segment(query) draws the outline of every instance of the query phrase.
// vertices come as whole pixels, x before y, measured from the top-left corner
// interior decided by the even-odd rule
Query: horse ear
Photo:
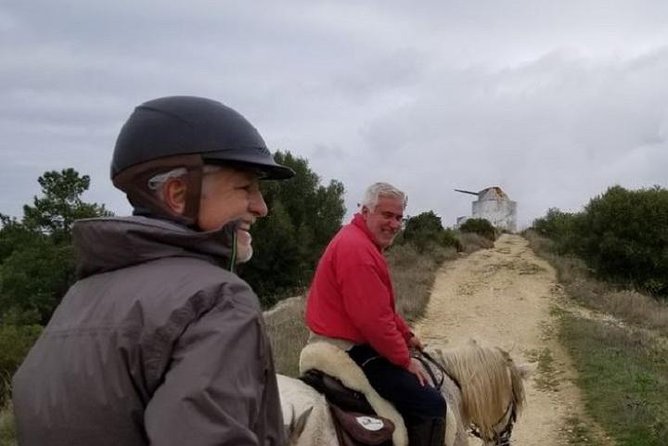
[[[524,380],[528,379],[530,376],[534,374],[535,370],[535,365],[533,365],[529,363],[524,363],[516,366],[519,376]]]
[[[297,438],[302,434],[305,428],[308,419],[314,407],[310,407],[310,408],[299,416],[295,422],[291,434],[292,437]]]

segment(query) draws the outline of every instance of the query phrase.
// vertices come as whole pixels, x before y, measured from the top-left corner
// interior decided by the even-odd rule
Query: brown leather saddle
[[[392,446],[392,434],[395,428],[394,424],[388,419],[377,415],[363,393],[347,388],[336,378],[316,369],[312,369],[305,372],[300,379],[324,395],[329,404],[339,444],[346,446],[363,446],[367,445],[382,446]]]

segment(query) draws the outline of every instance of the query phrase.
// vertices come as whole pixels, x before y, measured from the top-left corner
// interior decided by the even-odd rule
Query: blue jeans
[[[353,346],[348,352],[349,356],[361,367],[372,387],[384,398],[390,401],[404,418],[407,424],[418,422],[423,419],[444,418],[446,409],[446,404],[441,392],[428,384],[422,386],[415,375],[402,367],[396,366],[380,355],[370,346],[366,344]]]

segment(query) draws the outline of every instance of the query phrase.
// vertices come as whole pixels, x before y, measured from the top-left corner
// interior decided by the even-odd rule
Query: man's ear
[[[163,186],[164,204],[177,215],[183,215],[186,206],[187,188],[186,181],[182,178],[170,178]]]
[[[360,209],[360,211],[361,215],[365,217],[370,213],[370,209],[365,205],[362,205]]]

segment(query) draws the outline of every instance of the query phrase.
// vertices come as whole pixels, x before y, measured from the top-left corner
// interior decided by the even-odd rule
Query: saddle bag
[[[392,435],[396,426],[389,419],[377,416],[362,393],[347,388],[337,379],[318,370],[311,370],[306,372],[300,379],[324,395],[328,401],[339,444],[343,446],[392,446]]]
[[[345,411],[335,405],[330,403],[330,408],[338,440],[341,446],[392,446],[392,434],[395,428],[393,423],[386,418],[380,417],[376,415],[370,415],[353,412]]]

